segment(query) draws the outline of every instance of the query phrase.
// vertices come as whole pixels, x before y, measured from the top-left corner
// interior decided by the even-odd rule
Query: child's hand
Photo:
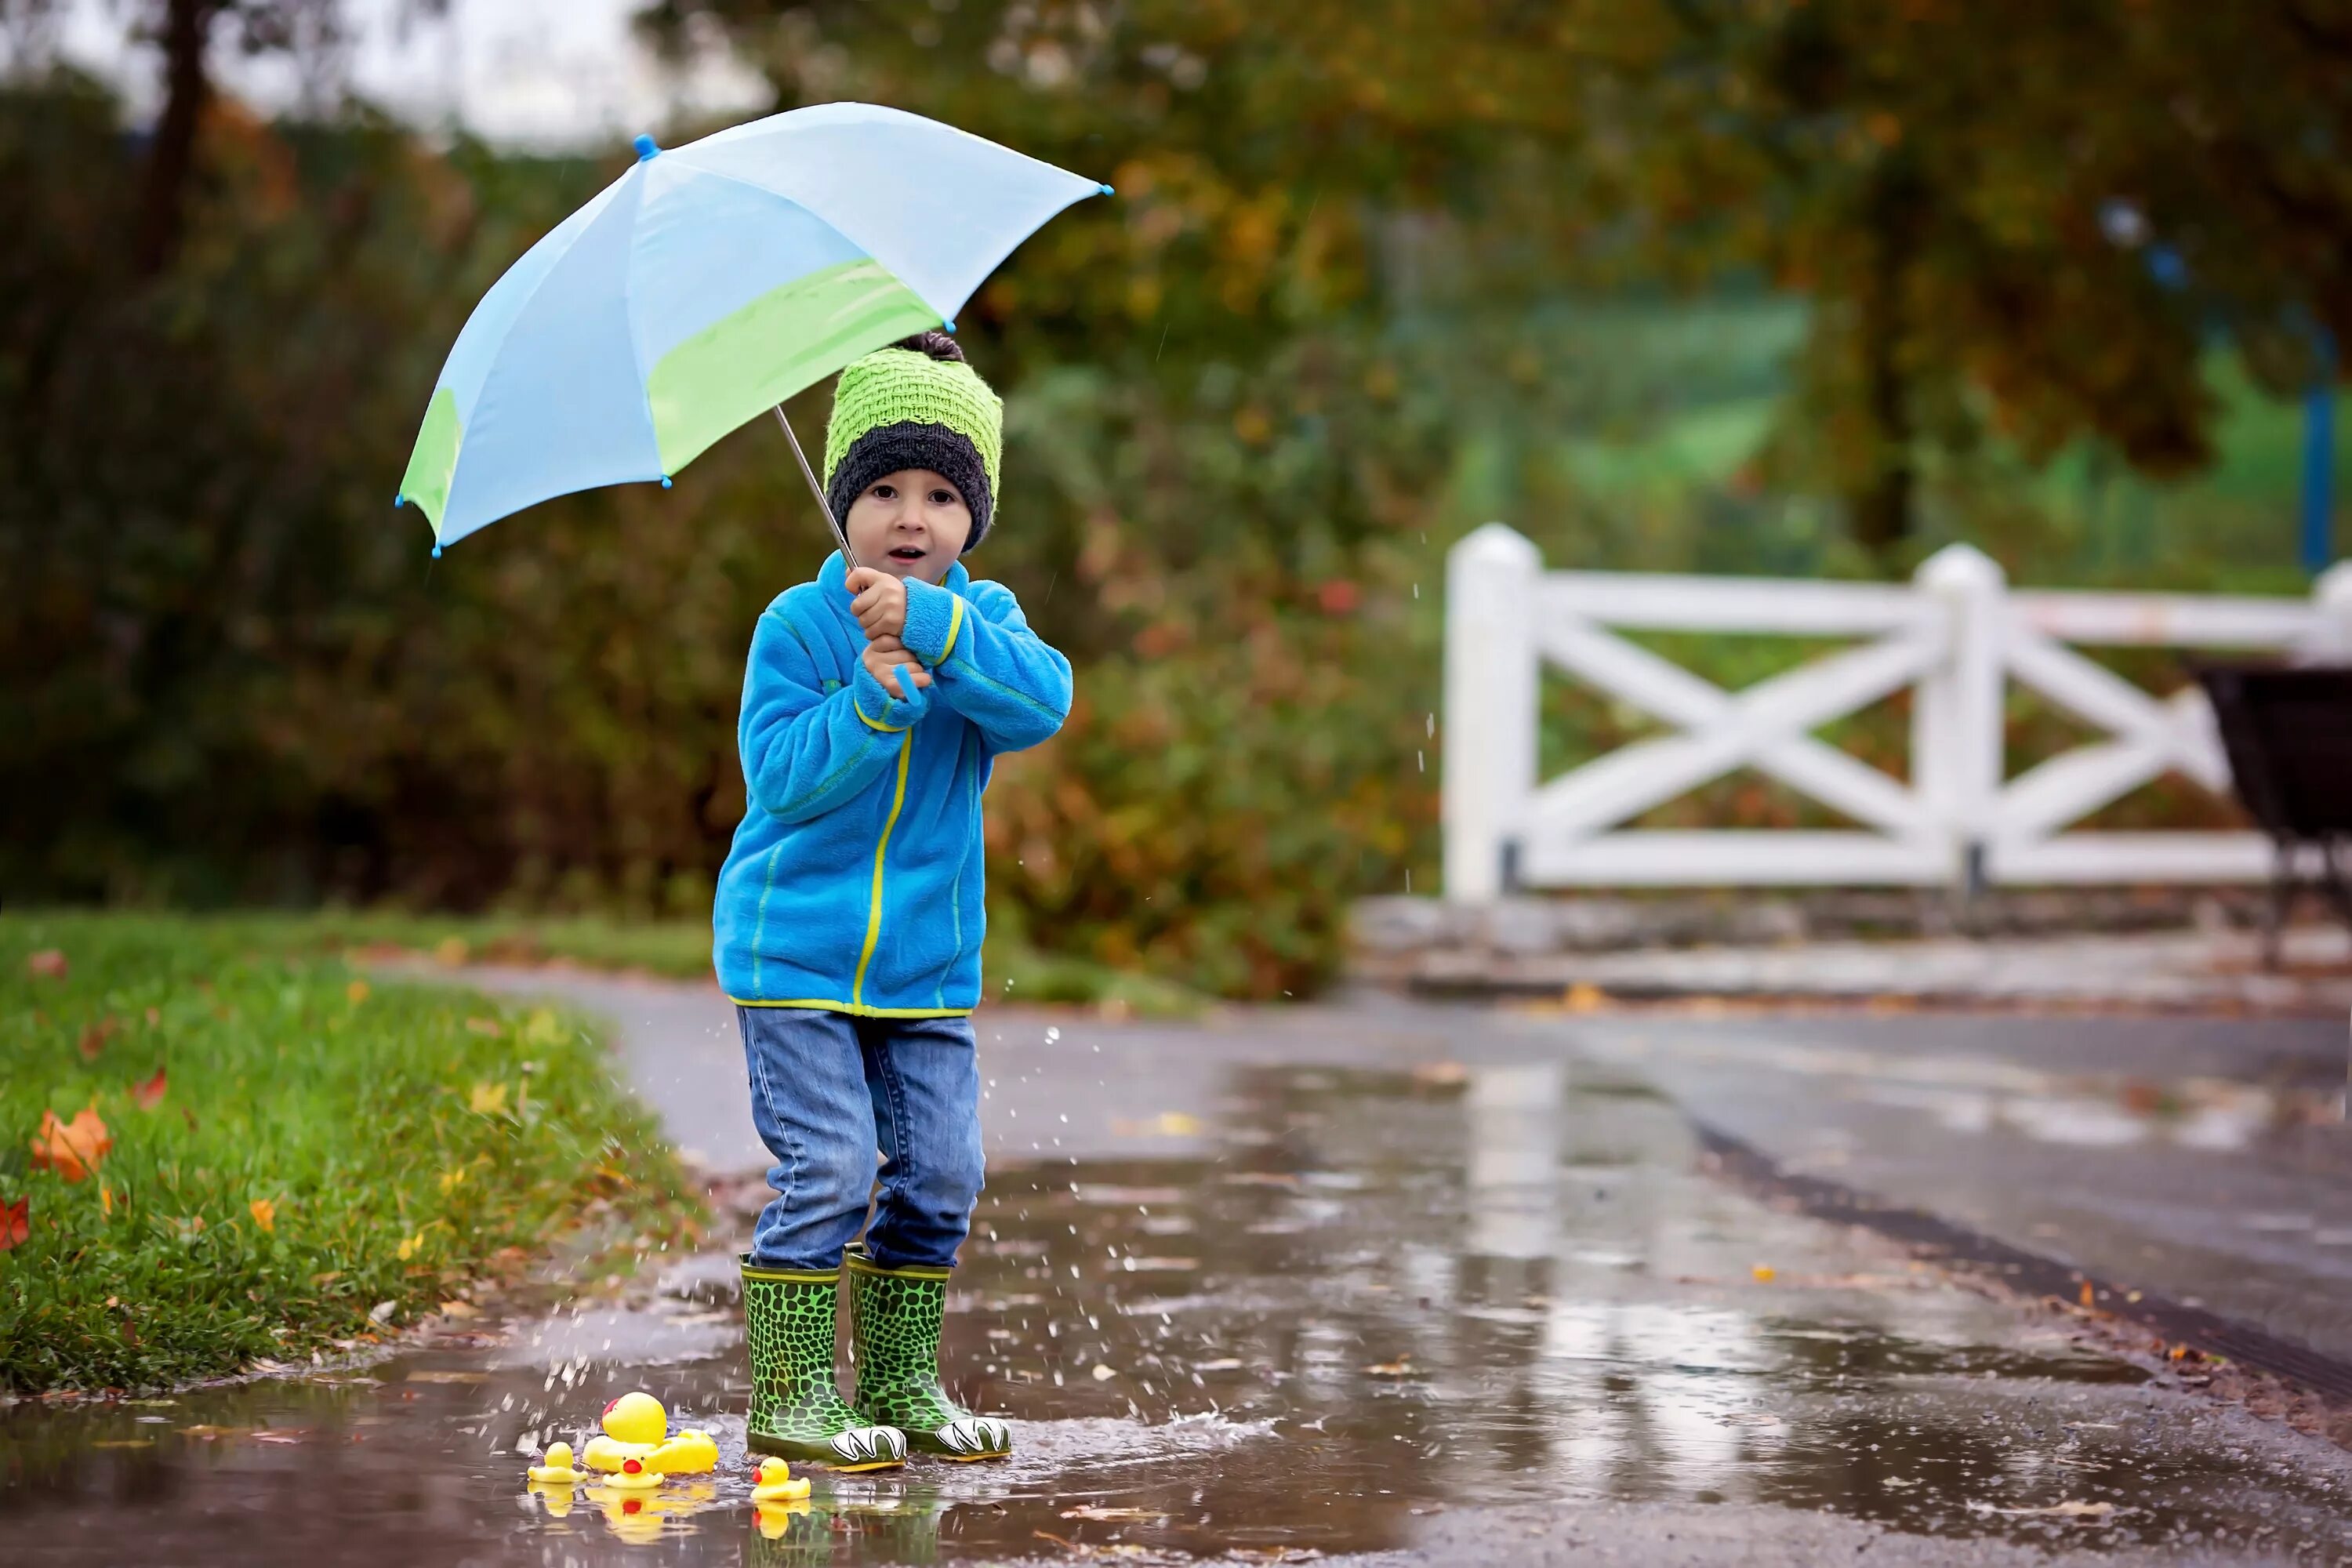
[[[928,688],[934,679],[898,641],[895,636],[878,637],[870,642],[861,655],[861,663],[883,688],[898,700],[911,700],[911,691],[899,684],[901,670],[913,689]]]
[[[886,637],[896,638],[903,636],[907,606],[906,584],[899,577],[875,568],[862,567],[849,573],[845,582],[854,595],[852,610],[869,640]]]

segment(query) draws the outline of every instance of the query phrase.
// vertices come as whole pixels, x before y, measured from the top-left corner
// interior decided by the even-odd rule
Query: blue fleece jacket
[[[738,737],[748,805],[719,879],[714,912],[714,958],[720,987],[739,1004],[818,1008],[868,1016],[935,1016],[968,1013],[979,1003],[985,912],[982,799],[995,755],[1036,745],[1058,731],[1072,698],[1070,664],[1029,628],[1013,594],[996,582],[973,582],[959,562],[939,587],[908,579],[904,645],[933,675],[935,684],[897,700],[861,664],[867,639],[851,612],[844,560],[835,552],[814,582],[789,588],[760,617],[748,662]]]

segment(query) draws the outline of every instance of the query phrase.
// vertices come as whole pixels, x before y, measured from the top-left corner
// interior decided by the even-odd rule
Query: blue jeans
[[[768,1179],[776,1194],[759,1216],[750,1258],[757,1267],[833,1270],[863,1227],[868,1254],[885,1267],[953,1267],[984,1178],[975,1041],[969,1017],[867,1019],[817,1009],[739,1006],[756,1129],[776,1161]],[[869,1199],[875,1199],[873,1224],[866,1226]]]

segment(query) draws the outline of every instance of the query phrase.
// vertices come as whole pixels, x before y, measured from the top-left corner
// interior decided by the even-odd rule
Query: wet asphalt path
[[[2073,1342],[2064,1329],[1955,1289],[1872,1238],[1778,1210],[1703,1173],[1693,1115],[1848,1179],[1909,1181],[1988,1226],[2080,1225],[2112,1247],[2142,1169],[2208,1158],[2206,1185],[2259,1175],[2274,1239],[2296,1214],[2326,1254],[2328,1164],[2302,1147],[2328,1042],[2238,1024],[2158,1038],[2051,1020],[1549,1018],[1376,1003],[1171,1026],[992,1012],[980,1020],[992,1176],[958,1282],[950,1353],[967,1394],[1020,1423],[1012,1463],[821,1482],[807,1510],[755,1515],[741,1477],[740,1347],[723,1255],[674,1268],[667,1294],[503,1327],[491,1344],[421,1347],[356,1379],[325,1377],[186,1395],[163,1405],[0,1413],[0,1525],[14,1562],[868,1563],[1339,1560],[1373,1563],[2352,1562],[2352,1459],[2331,1445],[2184,1393]],[[621,1068],[712,1169],[755,1163],[730,1009],[707,989],[562,977],[564,994],[615,1020]],[[592,1489],[559,1499],[521,1488],[520,1449],[583,1426],[611,1394],[641,1383],[717,1431],[727,1462],[715,1480],[637,1504]],[[2230,1304],[2297,1300],[2304,1254],[2290,1249]],[[2140,1132],[2052,1138],[2094,1105],[2121,1107]],[[2259,1118],[2205,1082],[2264,1085],[2273,1110]],[[2195,1251],[2268,1258],[2212,1225]],[[544,992],[547,975],[481,975],[496,987]],[[2290,1137],[2222,1135],[2253,1122]]]

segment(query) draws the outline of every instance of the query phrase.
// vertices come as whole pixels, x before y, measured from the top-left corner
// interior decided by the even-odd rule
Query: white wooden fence
[[[1487,523],[1451,552],[1447,586],[1443,809],[1445,895],[1482,902],[1515,887],[2137,883],[2261,880],[2269,869],[2268,844],[2254,833],[2063,831],[2168,770],[2224,790],[2230,774],[2207,704],[2194,686],[2159,699],[2126,681],[2068,645],[2142,646],[2352,657],[2352,563],[2333,567],[2309,600],[2011,590],[1996,563],[1968,545],[1949,546],[1923,563],[1909,585],[1545,571],[1535,545],[1505,525]],[[1619,826],[1743,765],[1761,771],[1864,826],[1857,831],[1666,831]],[[1539,672],[1547,662],[1678,731],[1615,749],[1547,782],[1537,775]],[[1619,628],[1861,638],[1853,646],[1738,691],[1727,691],[1619,634]],[[2002,700],[2012,679],[2106,734],[2008,778],[2003,755]],[[1812,737],[1812,730],[1915,686],[1909,785]]]

